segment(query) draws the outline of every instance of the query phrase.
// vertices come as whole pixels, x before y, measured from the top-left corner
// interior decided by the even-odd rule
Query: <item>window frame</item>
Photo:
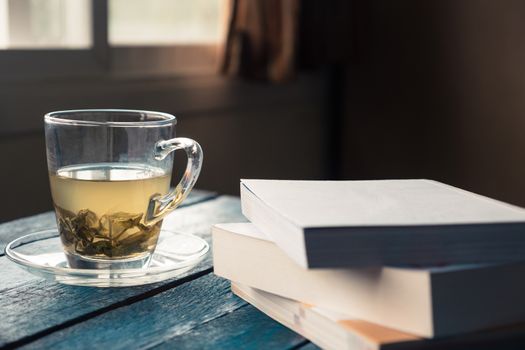
[[[10,49],[0,50],[0,82],[75,78],[73,79],[105,77],[134,77],[205,75],[210,75],[217,71],[220,55],[221,45],[217,44],[195,45],[129,46],[109,46],[108,26],[109,15],[108,0],[91,0],[92,47],[85,49],[43,49],[39,48],[31,49]]]

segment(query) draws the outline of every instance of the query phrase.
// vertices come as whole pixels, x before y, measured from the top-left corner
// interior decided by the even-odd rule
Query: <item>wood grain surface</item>
[[[207,348],[220,349],[294,349],[303,344],[309,343],[305,339],[272,319],[252,306],[248,304],[230,313],[198,326],[185,333],[164,341],[161,345],[153,347],[157,350],[164,349],[168,350],[180,347],[190,349],[203,349]]]
[[[263,346],[269,349],[280,348],[285,349],[290,348],[304,341],[301,337],[252,310],[244,301],[231,293],[229,282],[210,273],[197,279],[138,302],[118,308],[99,316],[52,334],[27,345],[27,349],[51,348],[56,349],[90,349],[94,343],[101,348],[121,349],[163,347],[171,349],[186,348],[202,349],[207,348],[232,349],[259,348]]]
[[[0,256],[0,316],[0,348],[35,348],[42,349],[100,348],[132,349],[157,347],[166,348],[230,348],[237,347],[254,348],[267,344],[269,348],[294,348],[307,343],[304,339],[263,315],[229,292],[229,282],[212,274],[212,255],[210,254],[196,268],[179,277],[151,285],[123,288],[98,288],[67,286],[44,280],[22,270],[4,256]],[[211,243],[210,230],[212,224],[223,222],[244,221],[238,197],[218,196],[210,192],[194,191],[182,207],[176,210],[165,219],[164,228],[198,235]],[[55,226],[54,214],[50,212],[14,221],[0,225],[0,248],[16,237],[30,232]]]

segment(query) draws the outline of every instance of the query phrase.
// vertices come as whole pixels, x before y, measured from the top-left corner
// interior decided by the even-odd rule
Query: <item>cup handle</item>
[[[203,158],[203,154],[201,146],[194,140],[187,138],[180,137],[167,140],[162,140],[156,143],[155,148],[155,160],[162,160],[172,152],[181,149],[185,150],[188,159],[186,169],[182,178],[173,191],[165,195],[156,194],[150,200],[147,211],[146,222],[150,224],[160,220],[167,214],[179,206],[189,193],[197,180],[201,169]]]

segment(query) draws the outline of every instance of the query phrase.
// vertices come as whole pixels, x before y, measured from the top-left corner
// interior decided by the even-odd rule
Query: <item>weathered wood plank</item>
[[[51,334],[25,346],[24,348],[31,349],[51,348],[56,349],[91,349],[95,343],[97,348],[106,349],[133,349],[150,347],[162,343],[167,339],[183,334],[204,323],[209,322],[241,307],[247,303],[231,294],[228,282],[210,274],[136,303],[120,308],[73,326]]]
[[[51,211],[32,216],[0,224],[0,256],[4,254],[5,245],[12,240],[25,234],[42,230],[56,227],[55,215]],[[217,194],[213,192],[200,190],[193,190],[188,197],[183,203],[180,208],[185,207],[217,197]]]
[[[185,333],[166,340],[161,344],[154,347],[155,350],[166,349],[288,349],[297,347],[306,342],[304,338],[285,327],[250,305],[246,305],[224,316],[198,326]]]
[[[47,212],[39,214],[33,216],[4,223],[0,225],[0,255],[4,254],[5,245],[14,239],[23,235],[49,228],[56,227],[55,216],[53,212]]]
[[[181,208],[189,206],[209,200],[218,197],[218,194],[215,192],[204,190],[203,190],[193,189],[188,196],[180,206],[179,208]]]
[[[51,348],[56,349],[87,349],[96,344],[96,348],[126,349],[149,348],[160,346],[171,349],[234,348],[286,348],[302,343],[303,339],[255,310],[245,302],[231,293],[229,282],[212,274],[200,278],[136,303],[109,312],[76,325],[51,334],[23,347],[33,349]]]
[[[61,285],[43,280],[24,273],[20,270],[10,268],[2,274],[0,300],[0,346],[11,344],[18,344],[46,334],[51,329],[55,329],[72,324],[108,311],[113,308],[135,302],[177,285],[177,280],[183,277],[147,286],[125,288],[101,289]],[[243,221],[238,198],[222,196],[196,205],[178,209],[166,219],[166,226],[174,230],[197,234],[210,242],[210,228],[212,224],[220,222]],[[212,262],[210,253],[207,258],[185,276],[197,275],[211,271]],[[7,257],[0,257],[0,267],[5,266]]]

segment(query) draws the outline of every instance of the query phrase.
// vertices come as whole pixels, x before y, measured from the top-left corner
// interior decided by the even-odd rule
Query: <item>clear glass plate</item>
[[[69,267],[66,257],[63,251],[57,229],[48,229],[23,236],[12,241],[6,246],[5,251],[8,258],[26,270],[35,275],[64,284],[73,285],[99,287],[117,287],[142,285],[162,281],[179,275],[189,270],[201,261],[209,250],[209,245],[205,240],[193,235],[161,230],[158,244],[148,267],[140,268],[111,270],[107,269],[81,269]]]

